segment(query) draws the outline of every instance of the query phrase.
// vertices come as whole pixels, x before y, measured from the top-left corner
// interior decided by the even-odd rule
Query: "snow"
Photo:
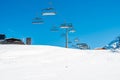
[[[40,45],[0,45],[0,80],[120,80],[120,52],[114,52],[114,53],[108,50],[84,50],[72,49],[68,49],[59,47]]]

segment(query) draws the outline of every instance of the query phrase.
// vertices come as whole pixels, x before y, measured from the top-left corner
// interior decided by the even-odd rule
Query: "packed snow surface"
[[[39,46],[31,45],[0,45],[0,80],[120,80],[120,55],[119,51],[117,52],[112,52],[108,50],[83,50],[73,49],[69,49],[58,47],[38,45]]]

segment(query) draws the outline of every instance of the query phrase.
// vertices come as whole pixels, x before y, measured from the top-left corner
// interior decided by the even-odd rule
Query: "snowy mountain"
[[[107,45],[103,48],[107,49],[119,49],[120,47],[120,36],[117,37],[117,38],[112,41]]]
[[[120,56],[119,52],[114,53],[108,50],[85,50],[69,49],[58,47],[38,45],[39,46],[31,45],[0,45],[0,80],[120,80]]]

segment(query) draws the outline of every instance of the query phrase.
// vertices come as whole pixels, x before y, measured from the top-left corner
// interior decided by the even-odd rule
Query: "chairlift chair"
[[[72,24],[70,23],[63,23],[65,24],[61,24],[60,28],[66,28],[64,29],[68,28],[72,28]]]
[[[69,32],[73,33],[76,32],[75,29],[72,28]]]
[[[52,16],[56,15],[56,12],[54,8],[45,8],[47,9],[43,9],[42,12],[42,16]]]
[[[57,32],[58,31],[58,27],[54,26],[51,28],[52,33],[53,32]]]
[[[77,48],[85,50],[85,49],[89,49],[89,46],[85,43],[78,43],[76,44]]]
[[[75,42],[79,42],[79,38],[75,38],[74,40]]]
[[[44,22],[42,18],[36,17],[35,17],[32,22],[32,24],[43,24]]]

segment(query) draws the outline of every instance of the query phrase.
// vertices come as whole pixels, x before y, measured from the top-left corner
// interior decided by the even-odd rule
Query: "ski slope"
[[[69,49],[58,47],[49,46],[39,45],[0,45],[0,80],[120,80],[120,52],[114,53],[108,50],[85,50]]]

